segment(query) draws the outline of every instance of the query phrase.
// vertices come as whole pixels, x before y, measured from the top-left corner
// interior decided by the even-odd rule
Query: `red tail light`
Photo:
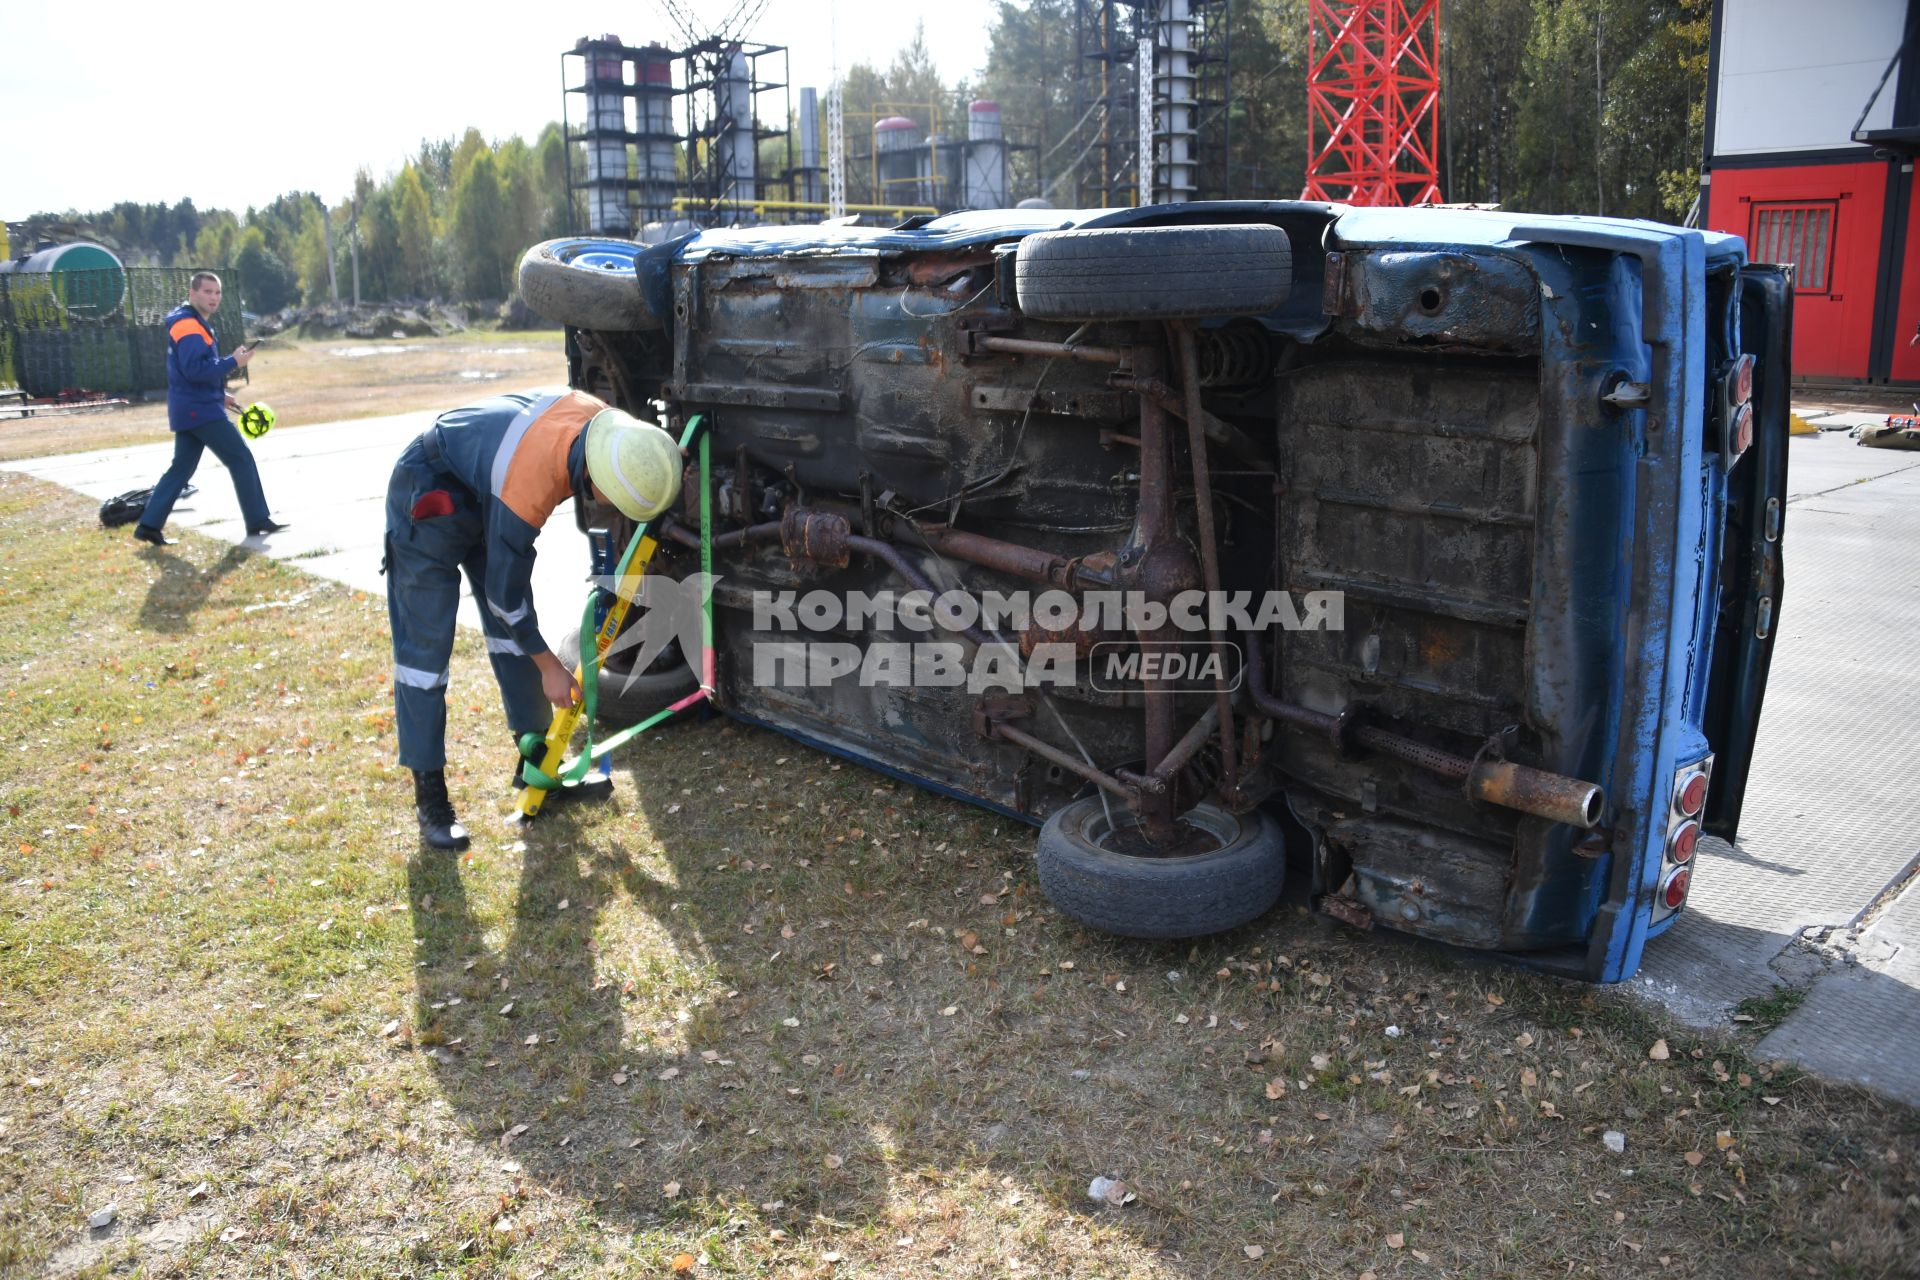
[[[1750,400],[1752,394],[1754,371],[1756,361],[1754,355],[1742,355],[1735,364],[1730,380],[1730,400],[1736,405]]]
[[[1675,794],[1676,805],[1681,813],[1690,816],[1696,815],[1701,811],[1708,792],[1708,776],[1703,772],[1695,772],[1683,779]]]
[[[1663,890],[1663,901],[1668,908],[1678,910],[1686,899],[1690,878],[1690,871],[1684,867],[1673,872],[1665,882]]]
[[[1675,830],[1670,840],[1669,855],[1677,863],[1685,863],[1691,859],[1696,848],[1701,829],[1697,822],[1689,820]]]

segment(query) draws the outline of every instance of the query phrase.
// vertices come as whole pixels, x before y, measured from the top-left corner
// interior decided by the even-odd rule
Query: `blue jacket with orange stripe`
[[[507,628],[517,649],[530,657],[547,650],[533,607],[531,584],[535,537],[559,503],[585,488],[584,429],[591,417],[608,406],[585,392],[559,389],[506,393],[441,415],[432,430],[438,441],[441,468],[477,499],[482,513],[486,561],[481,604]]]
[[[232,355],[219,356],[210,327],[191,303],[183,303],[166,315],[164,323],[167,340],[168,411],[170,428],[176,432],[227,421],[224,406],[226,377],[237,367]]]

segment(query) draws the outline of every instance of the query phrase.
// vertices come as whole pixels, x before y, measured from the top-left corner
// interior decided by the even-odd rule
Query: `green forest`
[[[1695,198],[1702,145],[1709,0],[1454,0],[1443,8],[1440,174],[1444,198],[1546,212],[1598,213],[1679,221]],[[518,135],[491,142],[472,129],[458,139],[426,140],[403,165],[378,177],[366,167],[354,175],[351,196],[330,207],[312,192],[289,192],[243,211],[122,202],[105,211],[44,213],[28,220],[18,246],[55,227],[98,237],[136,265],[215,265],[231,269],[247,310],[263,312],[328,298],[330,255],[342,298],[350,295],[350,251],[357,251],[362,299],[429,298],[495,302],[510,295],[518,256],[529,244],[576,229],[567,197],[567,145],[556,121],[528,142]],[[1094,154],[1088,147],[1098,127],[1075,83],[1074,0],[997,0],[987,59],[977,80],[944,83],[918,36],[885,67],[856,64],[842,78],[850,157],[864,154],[863,133],[878,114],[905,113],[928,129],[956,127],[973,96],[995,98],[1014,141],[1012,197],[1040,195],[1061,206],[1073,203]],[[1237,0],[1229,6],[1233,78],[1224,118],[1199,122],[1230,139],[1221,166],[1230,196],[1291,199],[1301,194],[1307,153],[1308,0]],[[871,199],[866,165],[849,158],[848,200]],[[778,173],[787,161],[783,142],[764,142],[762,172]]]

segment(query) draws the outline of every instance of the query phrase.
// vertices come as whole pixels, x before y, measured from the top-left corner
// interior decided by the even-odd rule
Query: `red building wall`
[[[1866,379],[1872,341],[1889,168],[1885,161],[1780,167],[1730,167],[1723,161],[1713,169],[1706,219],[1708,228],[1743,236],[1755,261],[1796,262],[1793,369],[1796,378]],[[1920,317],[1920,254],[1910,221],[1903,282],[1901,346],[1895,353],[1893,378],[1920,378],[1920,347],[1906,348],[1903,343]]]
[[[1905,245],[1896,248],[1903,258],[1899,293],[1892,337],[1890,379],[1895,382],[1920,382],[1920,345],[1911,342],[1916,332],[1920,332],[1920,183],[1915,183],[1912,188],[1906,227]]]

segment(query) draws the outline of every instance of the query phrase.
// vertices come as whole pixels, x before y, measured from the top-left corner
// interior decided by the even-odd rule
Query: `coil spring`
[[[1239,385],[1258,382],[1266,376],[1272,361],[1266,333],[1256,326],[1241,324],[1222,329],[1202,331],[1197,352],[1201,386]]]

